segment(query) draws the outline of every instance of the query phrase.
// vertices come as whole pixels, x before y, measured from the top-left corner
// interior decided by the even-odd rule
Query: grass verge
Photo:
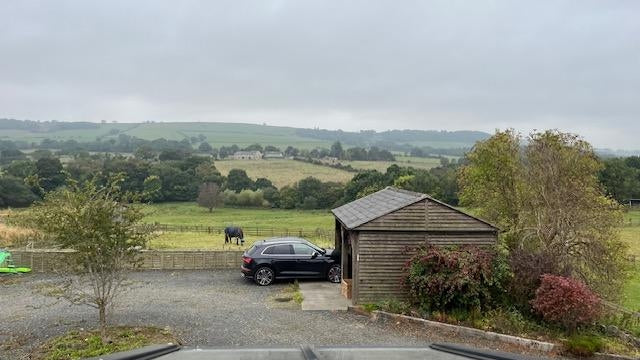
[[[112,353],[131,350],[152,344],[175,343],[179,343],[179,340],[172,335],[168,330],[152,327],[112,327],[107,330],[107,335],[108,341],[103,341],[98,330],[87,330],[71,331],[64,335],[50,340],[43,344],[35,353],[33,359],[42,360],[73,360],[104,355]]]

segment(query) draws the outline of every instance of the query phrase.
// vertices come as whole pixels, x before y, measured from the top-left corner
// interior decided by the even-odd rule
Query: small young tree
[[[205,183],[200,186],[200,188],[197,200],[198,205],[209,209],[209,212],[212,212],[215,207],[219,207],[223,202],[223,195],[218,185],[214,183]]]
[[[23,215],[22,221],[52,237],[60,248],[75,250],[71,258],[73,262],[65,267],[65,271],[79,270],[79,276],[67,278],[64,297],[74,303],[89,305],[98,309],[100,327],[103,337],[105,336],[108,310],[119,293],[128,271],[138,263],[137,249],[143,247],[150,234],[140,223],[144,215],[140,209],[130,202],[137,200],[138,195],[123,192],[119,188],[124,176],[118,175],[108,179],[106,185],[98,185],[98,180],[89,181],[82,184],[70,183],[67,187],[48,193],[43,200],[35,205]]]

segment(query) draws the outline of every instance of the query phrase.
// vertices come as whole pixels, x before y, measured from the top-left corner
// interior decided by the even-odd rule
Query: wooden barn
[[[355,304],[372,303],[387,299],[400,299],[407,297],[400,284],[403,266],[417,246],[426,242],[436,245],[460,245],[465,244],[492,245],[497,242],[498,228],[487,222],[452,207],[425,194],[388,187],[377,192],[332,210],[335,217],[336,249],[341,249],[342,259],[342,293]]]

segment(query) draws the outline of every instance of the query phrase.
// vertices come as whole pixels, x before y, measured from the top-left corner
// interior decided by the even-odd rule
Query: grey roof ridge
[[[367,223],[389,214],[410,205],[425,199],[429,197],[428,195],[403,189],[396,188],[391,186],[388,186],[376,192],[380,192],[386,190],[390,190],[399,192],[411,195],[419,196],[416,199],[408,203],[392,208],[389,210],[374,218],[369,219],[365,221],[356,222],[355,224],[350,227],[343,223],[348,229],[353,229]],[[334,212],[338,208],[330,210],[337,218],[337,214]],[[374,193],[369,195],[376,194]],[[353,201],[360,200],[358,199]]]
[[[398,188],[392,186],[388,186],[378,191],[391,190],[407,194],[414,195],[419,195],[419,197],[409,203],[396,207],[374,218],[364,221],[362,221],[350,227],[343,223],[347,229],[353,229],[384,216],[403,208],[416,203],[425,199],[428,199],[444,206],[457,212],[470,217],[481,222],[486,224],[500,231],[501,229],[497,226],[487,221],[477,217],[464,211],[458,209],[446,203],[432,197],[426,194]],[[335,209],[330,210],[334,215],[334,216],[338,217],[334,211]]]

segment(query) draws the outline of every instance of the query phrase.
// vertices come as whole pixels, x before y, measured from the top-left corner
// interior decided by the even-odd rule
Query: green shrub
[[[536,323],[535,321],[524,316],[521,312],[514,308],[509,308],[505,309],[499,308],[487,311],[483,317],[481,328],[501,333],[523,335],[532,332],[541,330],[541,326]]]
[[[603,340],[599,337],[595,335],[574,335],[570,337],[566,340],[564,344],[567,352],[573,355],[586,357],[591,356],[596,352],[602,351],[604,344]]]
[[[374,311],[379,309],[378,305],[373,303],[368,303],[360,305],[365,312],[370,313]]]
[[[269,206],[269,202],[264,199],[264,195],[262,190],[243,190],[238,193],[230,190],[226,190],[223,194],[224,199],[224,203],[229,206],[248,207],[265,207]]]
[[[405,302],[400,301],[396,300],[386,300],[380,302],[376,304],[377,308],[384,311],[392,313],[401,314],[409,314],[411,310],[411,305]]]

